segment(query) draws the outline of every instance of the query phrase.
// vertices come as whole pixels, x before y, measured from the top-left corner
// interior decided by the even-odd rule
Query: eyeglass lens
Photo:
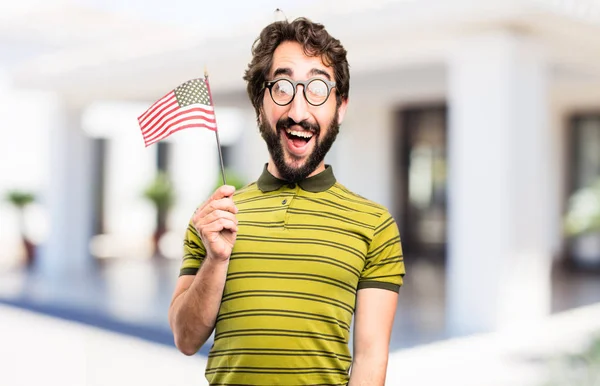
[[[309,103],[316,105],[324,103],[328,96],[328,87],[326,83],[319,79],[314,79],[307,84],[304,94]],[[294,86],[288,79],[280,79],[272,86],[271,94],[275,102],[283,105],[291,102],[295,94]]]

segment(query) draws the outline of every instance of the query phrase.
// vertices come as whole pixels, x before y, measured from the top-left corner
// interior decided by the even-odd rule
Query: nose
[[[308,108],[309,106],[303,94],[304,89],[302,85],[298,85],[294,98],[290,104],[290,109],[288,113],[289,118],[293,119],[296,122],[300,122],[305,120],[309,118]]]

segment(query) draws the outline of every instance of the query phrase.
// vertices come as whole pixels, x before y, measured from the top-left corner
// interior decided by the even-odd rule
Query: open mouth
[[[288,147],[294,154],[301,155],[306,149],[308,144],[314,135],[314,133],[310,131],[301,130],[297,130],[290,128],[284,129],[287,139]]]

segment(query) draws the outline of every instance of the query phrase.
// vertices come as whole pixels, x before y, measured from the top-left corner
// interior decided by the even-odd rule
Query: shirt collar
[[[333,186],[336,182],[331,165],[325,165],[325,170],[316,175],[307,178],[299,182],[298,185],[305,191],[316,193],[325,191]],[[284,180],[282,180],[272,175],[267,169],[267,165],[266,163],[263,171],[257,182],[258,187],[263,193],[277,190],[283,186],[290,183]]]

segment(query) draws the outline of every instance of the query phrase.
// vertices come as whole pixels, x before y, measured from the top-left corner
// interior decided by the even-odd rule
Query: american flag
[[[208,80],[202,79],[193,79],[182,84],[157,101],[146,111],[138,119],[146,147],[155,143],[180,130],[195,127],[201,127],[216,131],[217,129],[215,114],[209,90]]]

